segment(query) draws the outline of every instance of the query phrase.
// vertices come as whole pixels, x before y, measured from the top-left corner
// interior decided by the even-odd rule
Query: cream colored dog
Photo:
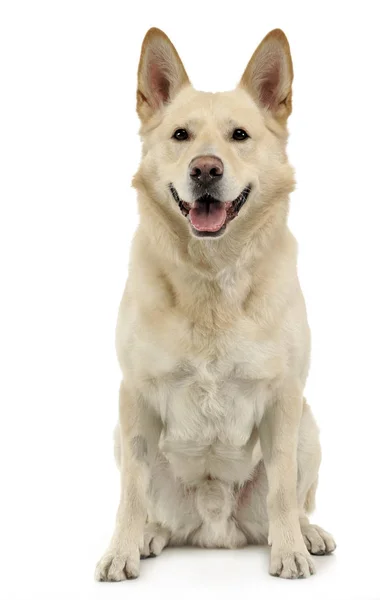
[[[140,556],[158,555],[166,545],[194,544],[200,546],[234,548],[255,542],[271,544],[270,574],[286,578],[307,577],[315,571],[310,555],[333,552],[335,541],[322,528],[310,524],[306,514],[313,508],[321,455],[317,427],[303,395],[309,364],[310,339],[305,307],[297,276],[295,240],[287,228],[288,197],[295,183],[286,153],[287,134],[286,121],[291,112],[292,63],[287,39],[280,29],[270,32],[255,51],[235,91],[215,94],[194,91],[174,47],[163,32],[151,28],[143,43],[138,76],[137,108],[142,124],[143,154],[140,168],[135,178],[141,221],[133,242],[128,281],[121,304],[117,328],[117,351],[123,375],[120,391],[120,416],[115,438],[115,450],[121,473],[121,496],[113,537],[95,572],[98,581],[115,581],[138,577]]]

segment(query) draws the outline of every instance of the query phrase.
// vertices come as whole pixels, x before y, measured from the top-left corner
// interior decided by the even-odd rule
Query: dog
[[[332,553],[336,546],[331,534],[310,523],[307,515],[313,510],[321,456],[318,428],[303,394],[309,366],[310,336],[306,312],[296,270],[296,243],[287,226],[289,195],[294,187],[294,174],[286,156],[287,120],[292,110],[292,61],[287,37],[279,28],[270,32],[256,49],[235,91],[210,94],[193,89],[175,47],[163,32],[153,27],[143,41],[138,73],[137,110],[141,123],[142,161],[133,183],[138,192],[140,223],[132,244],[129,274],[118,317],[116,344],[122,375],[119,399],[119,423],[115,432],[115,456],[121,472],[121,494],[114,533],[108,549],[97,565],[95,576],[98,581],[118,581],[138,577],[140,558],[158,555],[165,546],[190,544],[205,547],[237,548],[251,543],[271,545],[269,573],[284,578],[309,577],[315,570],[311,555]]]

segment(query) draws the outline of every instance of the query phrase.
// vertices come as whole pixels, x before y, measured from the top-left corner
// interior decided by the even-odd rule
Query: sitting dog
[[[317,425],[303,394],[309,366],[310,338],[305,308],[296,270],[296,243],[287,226],[289,195],[294,186],[294,175],[286,155],[287,121],[292,109],[292,62],[288,42],[282,30],[271,31],[256,49],[235,91],[220,93],[205,93],[194,90],[175,48],[162,30],[150,29],[144,39],[138,73],[137,105],[143,143],[142,161],[133,183],[138,192],[140,223],[132,244],[129,275],[119,312],[116,345],[123,376],[120,389],[119,422],[115,434],[115,452],[121,475],[121,494],[114,533],[106,553],[97,565],[96,578],[101,581],[117,581],[138,577],[140,557],[158,555],[166,545],[190,544],[206,547],[235,548],[254,543],[271,544],[270,573],[285,578],[307,577],[315,571],[311,555],[331,553],[336,546],[330,534],[309,522],[307,514],[313,510],[321,456]]]

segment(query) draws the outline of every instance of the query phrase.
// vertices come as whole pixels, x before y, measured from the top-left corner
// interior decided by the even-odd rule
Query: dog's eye
[[[244,130],[240,128],[236,128],[233,133],[232,138],[237,141],[242,141],[248,138],[250,138],[249,137],[248,133]]]
[[[188,139],[189,137],[189,135],[186,129],[180,128],[175,131],[172,137],[178,141],[183,141]]]

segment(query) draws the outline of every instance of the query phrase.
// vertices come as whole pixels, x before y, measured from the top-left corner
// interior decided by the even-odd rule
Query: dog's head
[[[141,166],[135,182],[157,206],[174,228],[201,238],[213,238],[222,236],[233,230],[237,233],[242,224],[252,222],[258,209],[277,195],[287,195],[293,186],[292,170],[288,164],[285,150],[287,137],[286,121],[291,112],[291,90],[293,75],[291,56],[287,40],[282,30],[274,30],[265,37],[251,58],[238,86],[234,91],[222,93],[207,93],[196,91],[191,85],[181,61],[173,45],[164,33],[157,29],[150,29],[144,39],[138,73],[137,110],[142,123],[143,155]]]

